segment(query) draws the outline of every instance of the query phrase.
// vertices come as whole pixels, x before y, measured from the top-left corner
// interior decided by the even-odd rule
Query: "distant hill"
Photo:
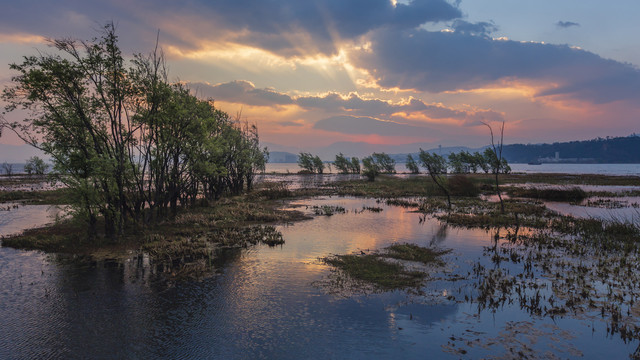
[[[292,153],[280,151],[270,151],[269,156],[269,162],[272,163],[296,163],[298,158],[298,155]]]
[[[504,145],[503,154],[507,161],[513,163],[524,163],[537,161],[551,163],[640,163],[640,136],[634,134],[628,137],[600,138],[583,141],[576,141],[548,144],[518,144]]]

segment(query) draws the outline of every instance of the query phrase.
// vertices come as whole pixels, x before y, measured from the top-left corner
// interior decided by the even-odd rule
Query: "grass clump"
[[[451,250],[437,250],[430,248],[423,247],[413,244],[395,244],[385,248],[386,252],[383,256],[384,256],[399,260],[413,261],[420,262],[424,264],[437,263],[441,263],[440,256],[449,253]]]
[[[389,262],[377,254],[349,254],[347,255],[337,255],[321,259],[327,264],[340,270],[349,277],[355,280],[364,282],[371,285],[381,290],[393,290],[419,286],[426,277],[426,273],[419,271],[408,271],[402,264]]]
[[[524,188],[514,187],[509,189],[509,195],[513,197],[521,197],[552,201],[565,202],[580,202],[589,196],[585,191],[578,187],[556,188]]]
[[[294,193],[290,190],[285,182],[270,182],[262,184],[259,190],[254,194],[259,197],[263,197],[269,200],[274,200],[288,198],[293,197]]]
[[[53,205],[63,205],[68,204],[71,196],[71,191],[67,188],[59,188],[61,189],[32,191],[26,190],[18,190],[0,191],[0,203],[9,202],[14,202],[19,201],[28,204]]]
[[[376,290],[389,291],[421,287],[428,275],[426,269],[406,266],[405,261],[418,262],[426,265],[431,264],[441,265],[440,256],[450,252],[447,250],[436,250],[412,244],[395,244],[386,248],[381,252],[365,253],[329,256],[321,259],[321,261],[337,269],[348,278],[354,281],[353,287],[371,287]],[[349,281],[338,281],[342,285]]]
[[[324,216],[331,216],[335,214],[342,213],[342,214],[346,213],[346,209],[343,207],[335,205],[324,205],[320,206],[313,206],[312,208],[314,211],[315,215]]]
[[[480,188],[476,184],[471,178],[463,175],[455,175],[447,178],[447,185],[449,189],[452,196],[471,197],[477,197],[480,193]]]

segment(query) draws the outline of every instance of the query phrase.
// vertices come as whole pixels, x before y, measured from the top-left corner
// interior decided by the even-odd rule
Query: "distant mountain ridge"
[[[545,162],[550,163],[640,163],[640,136],[633,134],[626,137],[616,137],[598,138],[590,140],[536,144],[509,144],[503,146],[503,156],[511,163]],[[384,146],[362,143],[367,145],[358,148],[357,154],[349,153],[347,143],[337,143],[327,147],[309,151],[319,155],[324,161],[333,161],[337,153],[341,152],[348,157],[355,156],[362,157],[363,151],[370,150],[364,157],[374,152],[386,152],[398,163],[404,163],[408,154],[416,158],[420,147],[427,151],[447,156],[453,152],[467,151],[472,153],[477,151],[482,152],[487,147],[471,148],[462,146],[454,147],[436,147],[432,144],[412,144],[397,146]],[[271,163],[297,162],[297,154],[285,151],[272,151],[270,158]],[[404,149],[415,145],[415,151],[409,152],[400,150],[396,153],[390,152],[393,148]],[[355,144],[361,143],[350,143],[351,148]]]

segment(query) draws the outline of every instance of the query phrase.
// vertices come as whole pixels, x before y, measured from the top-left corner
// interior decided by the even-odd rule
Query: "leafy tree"
[[[419,174],[420,170],[418,165],[410,153],[407,156],[406,165],[407,169],[413,174]]]
[[[344,157],[343,153],[338,153],[335,158],[334,165],[340,174],[347,174],[352,172],[352,166],[351,162]]]
[[[488,173],[490,170],[489,164],[486,157],[482,154],[476,151],[473,155],[475,164],[485,173]]]
[[[369,156],[362,159],[362,174],[366,176],[369,181],[374,181],[376,176],[380,175],[380,169],[378,165],[372,156]]]
[[[465,168],[463,163],[461,154],[457,154],[452,152],[448,156],[448,164],[451,169],[451,172],[458,174],[461,174],[465,172]]]
[[[19,108],[31,110],[32,116],[21,122],[2,121],[0,127],[12,130],[26,142],[42,150],[51,157],[61,180],[72,190],[74,213],[88,221],[90,236],[96,235],[99,216],[103,219],[105,236],[115,240],[122,235],[126,225],[141,222],[145,224],[176,212],[178,205],[187,206],[203,195],[205,199],[216,198],[225,192],[238,193],[251,187],[254,174],[265,166],[268,151],[259,147],[257,128],[215,109],[213,102],[198,99],[182,84],[168,84],[162,52],[157,49],[148,55],[136,55],[128,66],[119,48],[114,25],[107,23],[101,36],[91,41],[78,41],[70,39],[51,40],[50,44],[58,53],[26,57],[22,63],[9,66],[19,74],[12,78],[13,85],[5,88],[1,98],[6,102],[5,111],[12,111]]]
[[[49,165],[46,164],[43,159],[42,159],[37,156],[33,156],[28,159],[25,165],[24,169],[27,173],[29,175],[35,174],[38,175],[43,175],[46,171],[48,169]]]
[[[313,155],[309,153],[303,152],[301,152],[298,157],[298,166],[304,170],[305,171],[310,173],[314,173],[315,171],[315,167]]]
[[[360,174],[361,170],[360,162],[358,158],[359,157],[352,157],[351,160],[351,166],[350,168],[352,173],[356,174]]]
[[[321,174],[324,172],[324,164],[320,158],[320,157],[316,155],[313,159],[314,168],[316,173]]]
[[[373,160],[376,164],[378,168],[381,173],[386,173],[388,174],[395,173],[395,161],[390,156],[383,152],[384,153],[373,153],[371,156]]]
[[[447,163],[445,158],[440,155],[433,153],[427,152],[420,148],[419,158],[422,166],[426,168],[430,176],[434,182],[443,192],[446,196],[449,209],[451,208],[451,202],[450,193],[447,186],[446,179],[443,175],[447,173]]]
[[[334,164],[339,173],[344,174],[350,174],[348,173],[359,174],[360,172],[360,162],[357,157],[353,157],[349,160],[340,152],[336,157]]]
[[[324,164],[321,159],[317,155],[315,156],[309,153],[301,152],[298,158],[298,164],[303,170],[308,173],[313,173],[322,174],[324,170]]]

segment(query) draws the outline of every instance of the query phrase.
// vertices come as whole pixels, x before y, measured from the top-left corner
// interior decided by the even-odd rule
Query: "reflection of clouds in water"
[[[59,207],[50,205],[25,205],[4,203],[0,205],[3,209],[0,212],[0,236],[5,236],[19,233],[30,228],[40,227],[53,222],[59,217],[63,215],[63,211]],[[13,205],[19,205],[16,207]]]

